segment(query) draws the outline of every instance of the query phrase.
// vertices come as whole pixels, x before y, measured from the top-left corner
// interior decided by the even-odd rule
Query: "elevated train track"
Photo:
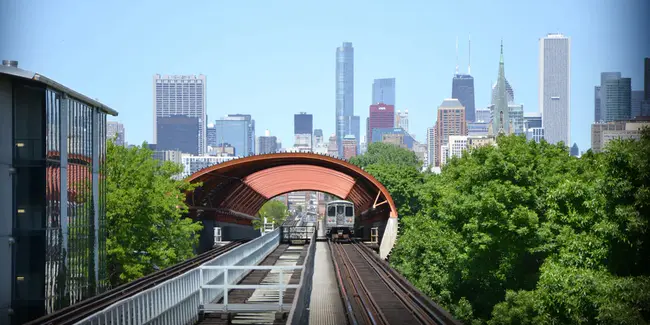
[[[366,324],[378,325],[383,324],[460,324],[447,312],[424,295],[376,255],[372,250],[356,240],[353,240],[349,243],[329,242],[330,249],[338,282],[349,324],[359,325]]]

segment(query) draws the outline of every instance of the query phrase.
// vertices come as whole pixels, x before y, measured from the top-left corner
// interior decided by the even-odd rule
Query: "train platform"
[[[309,325],[334,325],[347,324],[347,321],[340,294],[330,251],[327,242],[317,242],[314,264],[313,284],[311,294],[309,313]]]

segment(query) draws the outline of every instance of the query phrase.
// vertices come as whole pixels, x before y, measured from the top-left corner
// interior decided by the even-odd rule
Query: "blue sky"
[[[490,100],[490,85],[497,77],[500,39],[504,42],[506,76],[515,90],[515,101],[524,104],[525,111],[538,112],[538,39],[550,32],[560,32],[572,38],[571,142],[577,142],[582,151],[590,146],[590,124],[593,120],[593,90],[602,71],[619,71],[632,79],[633,89],[643,89],[643,57],[650,56],[650,35],[641,30],[642,12],[650,12],[647,0],[625,0],[517,1],[511,0],[471,1],[337,1],[94,1],[4,0],[0,6],[0,58],[19,60],[21,68],[41,73],[112,107],[121,113],[116,119],[125,123],[128,143],[152,142],[152,79],[154,74],[207,74],[207,110],[210,121],[230,113],[250,113],[255,118],[258,136],[268,129],[282,140],[284,146],[292,145],[293,114],[304,111],[314,114],[314,128],[323,128],[326,135],[334,132],[335,91],[335,49],[344,41],[352,42],[355,49],[355,114],[361,115],[363,130],[371,98],[371,85],[374,78],[395,77],[397,85],[397,109],[409,109],[411,131],[419,141],[424,141],[426,128],[435,124],[436,107],[451,94],[451,80],[456,65],[455,40],[459,38],[461,73],[467,69],[467,37],[472,37],[472,73],[475,78],[476,107],[486,107]]]

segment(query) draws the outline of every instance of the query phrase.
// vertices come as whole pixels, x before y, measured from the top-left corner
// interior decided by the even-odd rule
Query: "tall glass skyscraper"
[[[349,117],[354,115],[354,50],[351,42],[344,42],[341,47],[338,47],[336,51],[336,109],[335,113],[336,129],[336,136],[339,156],[343,156],[343,137],[350,133],[351,127],[349,123],[350,119]]]
[[[251,115],[247,114],[229,114],[223,119],[228,120],[242,120],[246,121],[247,125],[247,152],[241,154],[241,156],[246,156],[255,154],[255,120],[253,120]]]
[[[162,75],[156,74],[153,79],[154,97],[154,117],[153,138],[157,145],[157,150],[181,150],[188,153],[197,154],[205,153],[206,147],[206,76],[202,75],[197,76],[191,75]]]
[[[539,107],[543,116],[544,139],[552,144],[562,141],[568,146],[570,142],[570,44],[570,38],[560,34],[549,34],[539,40],[540,51],[539,54]]]
[[[216,146],[220,146],[225,144],[229,144],[235,148],[235,155],[241,157],[253,155],[255,151],[254,147],[255,137],[255,133],[254,120],[252,120],[251,115],[245,114],[231,114],[215,121]]]
[[[595,122],[608,122],[612,121],[627,120],[631,118],[631,79],[622,77],[620,72],[603,72],[601,75],[601,84],[599,88],[600,119]]]
[[[373,83],[372,90],[372,100],[371,104],[377,104],[382,103],[395,106],[395,99],[396,95],[395,88],[395,78],[383,78],[381,79],[375,79]]]
[[[452,83],[452,98],[458,99],[465,108],[466,117],[467,121],[473,122],[475,119],[475,109],[474,86],[474,79],[471,75],[467,74],[455,74]]]

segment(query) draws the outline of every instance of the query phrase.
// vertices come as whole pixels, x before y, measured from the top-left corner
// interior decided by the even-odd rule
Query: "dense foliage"
[[[268,221],[273,223],[275,227],[281,225],[289,215],[286,205],[282,202],[277,200],[268,200],[262,207],[256,215],[259,219],[253,220],[253,225],[256,229],[260,229],[264,220],[264,217],[266,217]]]
[[[571,157],[565,146],[531,142],[516,136],[500,137],[496,146],[480,147],[450,161],[439,175],[417,173],[416,164],[409,164],[411,155],[393,147],[371,145],[372,153],[353,160],[379,179],[390,191],[398,206],[400,215],[400,236],[391,258],[391,264],[423,291],[467,324],[646,324],[650,319],[650,164],[650,132],[646,131],[641,141],[613,141],[604,153],[594,154],[589,152],[580,158]]]
[[[198,241],[198,232],[201,228],[200,224],[182,216],[187,210],[182,192],[191,188],[189,183],[173,179],[172,176],[180,173],[182,167],[169,162],[162,163],[152,158],[152,151],[147,148],[146,143],[139,147],[127,148],[115,145],[111,140],[107,144],[106,177],[107,247],[111,285],[115,286],[138,278],[152,272],[157,268],[164,268],[185,260],[193,255],[193,250]]]

